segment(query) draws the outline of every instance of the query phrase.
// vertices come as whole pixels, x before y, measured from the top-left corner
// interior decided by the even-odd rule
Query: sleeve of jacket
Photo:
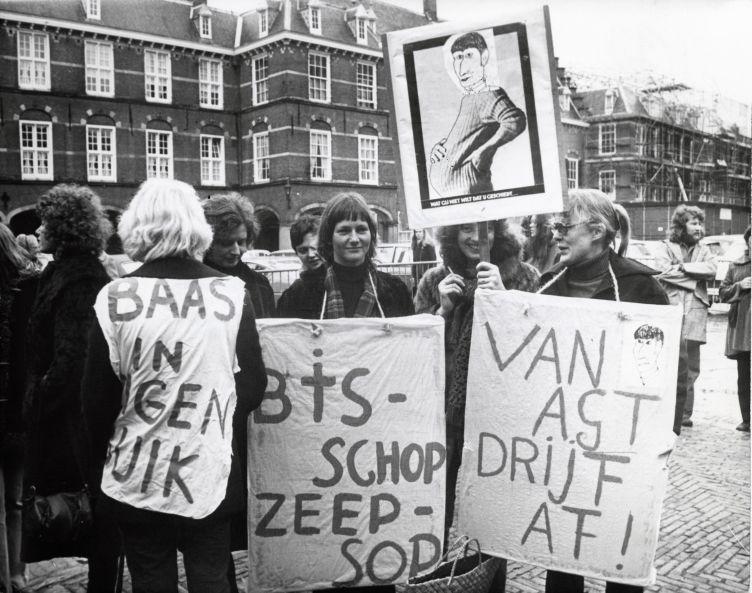
[[[246,415],[259,406],[265,393],[267,382],[267,377],[262,355],[256,323],[248,293],[246,292],[244,304],[236,345],[236,353],[240,370],[235,375],[235,380],[237,399],[237,408],[242,410]]]
[[[714,280],[717,268],[716,259],[708,247],[704,245],[698,245],[696,248],[700,250],[697,261],[684,263],[683,268],[685,273],[692,278],[700,280]]]
[[[418,314],[426,313],[433,314],[437,311],[440,305],[437,288],[438,284],[443,278],[440,278],[438,268],[431,268],[424,273],[418,285],[415,296],[414,304],[415,312]]]
[[[80,407],[78,398],[85,361],[88,333],[95,320],[93,305],[97,293],[101,286],[91,280],[77,285],[75,290],[63,290],[55,302],[53,337],[54,353],[50,366],[41,380],[37,396],[41,405],[40,413],[44,416],[52,418],[61,413],[65,408]]]
[[[694,291],[697,283],[696,279],[691,277],[680,269],[682,263],[678,262],[667,241],[663,241],[656,250],[655,257],[655,268],[662,273],[657,277],[661,282],[674,285],[689,291]]]
[[[739,301],[741,298],[742,290],[739,282],[734,282],[734,265],[730,264],[725,277],[719,288],[719,296],[721,301],[725,303],[731,303]]]
[[[89,333],[88,345],[81,390],[83,411],[93,467],[99,477],[106,458],[108,445],[120,407],[123,387],[122,383],[113,370],[109,358],[109,347],[99,323],[95,321]],[[92,483],[99,484],[99,478]]]
[[[644,286],[640,292],[642,293],[642,298],[641,302],[645,304],[669,305],[670,301],[664,289],[658,281],[652,276],[647,276],[645,280]]]
[[[401,280],[397,280],[396,294],[398,298],[398,303],[399,309],[402,313],[403,316],[415,315],[415,310],[413,301],[411,297],[410,292],[406,285]]]

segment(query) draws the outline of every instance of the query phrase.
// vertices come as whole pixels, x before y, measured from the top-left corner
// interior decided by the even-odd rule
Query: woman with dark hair
[[[0,222],[0,539],[0,585],[8,592],[22,589],[26,582],[25,565],[21,560],[21,512],[22,504],[24,449],[23,443],[25,429],[22,418],[22,406],[24,393],[26,369],[25,352],[25,335],[39,273],[30,256],[17,242],[9,228]]]
[[[253,204],[245,197],[236,193],[216,195],[202,202],[206,218],[212,228],[213,240],[204,257],[204,263],[225,274],[237,277],[243,280],[250,296],[256,318],[273,317],[275,312],[274,292],[268,279],[262,274],[250,269],[241,259],[244,252],[253,245],[258,235],[258,229],[255,217]]]
[[[744,234],[744,239],[747,245],[744,255],[730,264],[725,278],[719,289],[719,295],[722,302],[730,303],[726,341],[725,354],[728,358],[735,359],[737,364],[737,376],[738,398],[742,421],[735,429],[744,432],[750,432],[750,294],[751,280],[750,247],[751,228],[748,226]]]
[[[436,262],[436,252],[434,244],[430,234],[424,229],[415,229],[411,240],[412,256],[412,260],[413,264],[412,268],[414,284],[416,290],[423,274],[433,265],[430,263],[421,265],[420,262]]]
[[[361,196],[355,193],[342,193],[329,200],[322,215],[319,230],[318,253],[329,266],[323,283],[295,283],[287,292],[287,311],[290,316],[307,319],[353,317],[400,317],[414,314],[413,304],[407,287],[400,279],[376,269],[373,262],[376,240],[376,227],[367,205]]]
[[[480,287],[498,291],[504,288],[532,292],[538,287],[538,273],[532,266],[520,261],[521,241],[504,220],[497,220],[488,235],[491,242],[490,262],[480,262],[478,224],[467,224],[441,227],[437,235],[443,264],[428,270],[421,279],[415,299],[417,313],[430,313],[440,315],[446,319],[445,340],[445,390],[447,458],[445,545],[454,516],[456,482],[462,456],[465,406],[475,290]],[[491,591],[503,591],[505,571],[502,567],[495,580]]]
[[[84,412],[90,427],[90,444],[96,463],[104,513],[115,518],[121,531],[134,593],[178,591],[177,550],[182,551],[189,592],[227,593],[232,589],[228,578],[231,517],[246,507],[241,467],[246,447],[246,421],[250,412],[261,403],[267,380],[252,308],[242,280],[220,273],[201,262],[213,235],[194,189],[181,181],[152,178],[143,184],[120,219],[119,230],[127,255],[144,264],[133,273],[109,284],[98,294],[94,307],[98,321],[92,333],[83,384]]]
[[[668,297],[655,277],[656,271],[623,256],[627,249],[630,237],[630,221],[627,213],[621,205],[612,202],[604,192],[591,189],[570,190],[565,203],[566,210],[553,222],[552,227],[560,254],[560,260],[554,268],[542,276],[540,293],[568,297],[587,298],[659,305],[669,305]],[[545,593],[581,593],[585,590],[583,576],[549,570],[547,574]],[[643,591],[643,587],[607,582],[606,593],[639,593]],[[611,248],[618,233],[620,239],[618,253]],[[673,430],[678,434],[676,423]]]
[[[45,495],[81,491],[89,481],[90,461],[86,444],[86,427],[82,418],[80,390],[85,358],[88,333],[94,322],[94,303],[97,293],[110,280],[98,258],[104,246],[104,215],[99,197],[86,187],[62,184],[52,188],[39,199],[36,210],[42,222],[37,231],[41,251],[55,255],[41,275],[37,295],[29,321],[27,346],[28,380],[24,408],[28,429],[28,458],[24,478],[25,494]],[[32,562],[63,556],[87,556],[89,560],[89,591],[111,591],[116,587],[119,541],[105,525],[96,522],[92,539],[73,545],[61,545],[24,534],[22,556],[25,561]]]

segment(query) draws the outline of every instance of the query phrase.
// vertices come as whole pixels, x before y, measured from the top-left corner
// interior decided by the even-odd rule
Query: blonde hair
[[[133,260],[146,262],[160,258],[174,256],[201,260],[212,241],[213,236],[211,227],[206,220],[198,195],[191,186],[181,181],[166,179],[149,179],[142,184],[121,218],[118,227],[118,232],[123,242],[124,251]]]
[[[588,222],[590,227],[600,226],[604,233],[605,242],[607,246],[614,243],[617,233],[620,237],[618,249],[618,255],[625,255],[631,235],[631,226],[628,213],[621,205],[614,202],[603,192],[593,189],[573,189],[568,191],[568,197],[565,204],[570,219],[576,218]]]

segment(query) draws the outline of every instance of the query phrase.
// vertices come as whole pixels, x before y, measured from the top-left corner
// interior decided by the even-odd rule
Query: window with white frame
[[[636,138],[635,138],[637,153],[643,155],[647,152],[645,151],[646,137],[646,130],[644,124],[637,124],[636,127]]]
[[[144,55],[145,81],[145,95],[146,99],[151,101],[169,103],[171,100],[171,61],[169,52],[150,50],[145,50]]]
[[[269,68],[269,56],[266,54],[254,57],[252,65],[252,87],[253,103],[257,105],[265,103],[269,100],[268,88]]]
[[[21,160],[21,177],[25,180],[53,180],[52,129],[51,122],[41,122],[19,121]]]
[[[608,90],[605,95],[604,114],[612,114],[614,109],[616,97],[616,93],[612,90]]]
[[[660,132],[659,128],[654,128],[652,132],[652,156],[655,158],[660,158],[661,154],[660,136]]]
[[[356,18],[356,31],[357,33],[356,38],[358,43],[363,44],[367,44],[367,29],[368,23],[366,19],[360,18]]]
[[[91,95],[106,96],[114,96],[114,75],[113,48],[112,43],[92,41],[86,41],[85,46],[85,82],[87,94]]]
[[[18,31],[18,81],[20,89],[50,90],[50,64],[48,35],[43,33]]]
[[[615,192],[615,170],[607,170],[605,171],[599,171],[599,189],[604,193],[614,198]]]
[[[332,176],[331,163],[331,132],[324,130],[310,130],[310,176],[312,180],[331,180]]]
[[[173,151],[172,132],[152,130],[147,130],[146,137],[146,152],[147,178],[159,177],[162,178],[173,178]]]
[[[116,181],[116,160],[115,127],[109,126],[86,125],[87,166],[88,181],[107,181],[112,182]]]
[[[567,185],[568,189],[575,189],[579,187],[579,159],[566,157],[565,160],[566,167]]]
[[[376,68],[375,64],[367,62],[358,62],[356,72],[357,106],[376,109]]]
[[[269,18],[268,9],[264,9],[259,11],[259,32],[260,36],[264,36],[268,35],[269,29]]]
[[[222,62],[217,60],[204,59],[200,59],[199,64],[199,93],[200,105],[203,107],[219,109],[223,108],[223,79]]]
[[[225,172],[224,139],[222,136],[210,135],[200,135],[200,158],[201,180],[202,185],[225,185]]]
[[[86,18],[90,19],[101,20],[101,9],[100,0],[84,0],[84,2],[86,13]]]
[[[315,52],[309,52],[308,61],[309,100],[322,102],[330,102],[330,78],[329,55]]]
[[[378,184],[378,137],[371,135],[358,135],[359,169],[359,180],[361,183]]]
[[[253,174],[255,183],[259,183],[268,182],[270,178],[269,137],[268,132],[261,132],[253,134],[253,157],[254,167]]]
[[[616,124],[614,123],[599,124],[599,154],[612,154],[616,152]]]
[[[700,179],[699,186],[700,194],[702,195],[706,195],[709,191],[709,183],[707,179]]]
[[[309,6],[309,12],[310,32],[313,34],[320,35],[322,34],[321,23],[321,16],[320,7],[316,6]]]
[[[203,14],[199,16],[199,30],[201,38],[211,39],[212,35],[211,23],[211,19],[210,15]]]

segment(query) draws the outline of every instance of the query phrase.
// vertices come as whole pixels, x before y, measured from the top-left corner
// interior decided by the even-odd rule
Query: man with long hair
[[[671,303],[682,305],[684,313],[682,327],[678,378],[677,382],[677,416],[675,424],[690,428],[694,423],[691,418],[694,404],[694,384],[700,372],[700,347],[706,340],[707,311],[710,305],[707,289],[707,281],[715,279],[716,265],[709,247],[699,244],[705,233],[705,214],[699,207],[682,204],[673,213],[670,237],[662,243],[661,248],[656,255],[656,267],[662,272],[658,277],[665,289]],[[677,417],[683,409],[681,420]]]

